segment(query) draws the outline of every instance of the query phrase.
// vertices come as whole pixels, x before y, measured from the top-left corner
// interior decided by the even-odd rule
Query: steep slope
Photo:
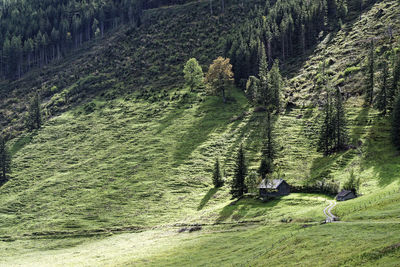
[[[364,13],[361,21],[349,25],[319,45],[303,66],[290,73],[285,94],[295,106],[276,118],[275,127],[279,150],[277,162],[281,172],[292,185],[324,180],[345,181],[352,168],[362,180],[361,197],[338,205],[332,212],[341,217],[343,222],[324,225],[317,224],[324,218],[322,211],[328,204],[325,195],[294,194],[265,204],[250,198],[231,203],[228,184],[217,191],[211,187],[211,171],[215,158],[220,157],[227,180],[231,178],[233,160],[238,144],[243,141],[251,171],[258,167],[264,115],[253,111],[241,91],[231,88],[231,102],[223,104],[220,98],[186,91],[177,77],[182,68],[165,69],[156,52],[143,56],[143,60],[152,58],[167,76],[152,81],[151,62],[133,62],[126,54],[121,57],[128,65],[109,65],[107,70],[117,69],[122,78],[110,78],[110,89],[87,104],[83,104],[50,119],[40,131],[14,139],[10,145],[14,155],[13,179],[1,188],[0,207],[1,265],[36,264],[41,266],[58,264],[63,265],[171,265],[238,264],[254,266],[273,265],[358,265],[363,264],[391,266],[399,262],[399,175],[400,158],[389,142],[389,118],[379,116],[375,109],[362,107],[362,99],[356,94],[362,91],[360,73],[348,77],[343,87],[349,94],[346,105],[350,137],[357,148],[326,157],[315,151],[316,131],[320,117],[319,108],[313,105],[319,101],[320,93],[313,90],[312,78],[319,61],[328,55],[333,59],[331,79],[335,79],[346,66],[339,62],[350,62],[356,54],[361,60],[366,54],[367,46],[356,46],[368,34],[374,34],[378,40],[384,40],[385,27],[374,27],[378,10],[383,9],[382,23],[391,20],[397,33],[399,4],[396,0],[377,3]],[[162,58],[172,56],[175,49],[190,50],[176,45],[173,33]],[[166,12],[174,17],[179,9],[167,8],[150,12],[156,19]],[[47,101],[47,107],[52,108],[57,99],[66,97],[59,92]],[[200,223],[203,228],[200,232],[177,233]],[[122,48],[132,44],[128,37],[115,37]],[[353,45],[359,49],[355,55],[340,52]],[[217,48],[201,62],[209,62],[223,47]],[[121,96],[120,89],[126,86],[134,93]],[[148,35],[146,45],[159,40]],[[102,238],[123,231],[132,233]],[[131,51],[115,48],[110,46],[109,51]],[[205,3],[195,3],[205,11]],[[352,39],[346,44],[346,32]],[[154,34],[161,34],[155,25]],[[388,45],[382,41],[377,48]],[[199,55],[207,53],[199,48]],[[130,73],[133,68],[139,72]],[[137,55],[143,54],[144,48]]]
[[[224,53],[224,37],[235,31],[236,26],[240,24],[246,17],[251,8],[260,1],[252,0],[245,5],[227,4],[224,15],[210,16],[208,3],[204,2],[189,3],[184,5],[154,9],[144,11],[142,25],[138,28],[128,25],[122,25],[119,31],[106,35],[104,39],[91,41],[81,49],[75,51],[60,62],[54,62],[43,68],[33,70],[19,80],[15,81],[0,81],[0,125],[6,134],[14,137],[24,130],[24,124],[26,107],[30,97],[37,91],[43,96],[45,115],[50,118],[103,93],[110,99],[117,96],[135,91],[141,91],[145,99],[152,97],[155,100],[167,90],[173,89],[182,85],[182,72],[183,64],[191,57],[196,57],[203,66],[207,66],[218,56]]]

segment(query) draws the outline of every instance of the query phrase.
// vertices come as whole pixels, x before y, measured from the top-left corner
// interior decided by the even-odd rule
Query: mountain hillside
[[[0,265],[11,266],[100,266],[194,266],[201,265],[292,266],[296,265],[353,266],[397,266],[400,261],[400,171],[400,155],[391,142],[391,116],[382,116],[375,107],[364,105],[365,71],[370,40],[374,38],[377,61],[384,59],[386,52],[400,46],[400,2],[393,0],[375,2],[364,6],[360,17],[353,9],[339,29],[326,31],[302,55],[292,56],[281,63],[284,85],[282,93],[282,108],[274,115],[272,123],[277,155],[274,177],[284,178],[294,189],[335,183],[342,188],[352,172],[361,182],[358,198],[337,204],[332,211],[341,221],[332,223],[320,223],[326,219],[323,211],[334,200],[331,194],[298,192],[266,202],[249,195],[239,199],[232,199],[230,189],[238,147],[243,144],[249,174],[256,173],[259,165],[266,124],[265,113],[249,102],[239,83],[229,86],[227,104],[218,96],[210,95],[202,88],[192,91],[184,84],[183,65],[191,57],[197,57],[205,73],[213,59],[225,54],[227,36],[235,36],[261,1],[227,2],[224,14],[215,13],[210,17],[209,1],[197,1],[179,5],[170,5],[144,11],[140,27],[124,25],[116,33],[109,33],[101,40],[88,42],[61,62],[53,62],[41,69],[34,69],[18,80],[0,82],[0,122],[4,134],[10,138],[7,144],[12,156],[12,172],[8,181],[0,187]],[[340,87],[343,96],[349,136],[348,149],[327,155],[317,151],[319,130],[323,117],[326,93],[318,84],[322,62],[326,62],[326,72],[332,87]],[[30,99],[38,89],[41,95],[44,123],[40,130],[25,131],[26,110]],[[220,189],[212,186],[213,165],[218,157],[225,183]],[[387,34],[389,25],[393,36]]]

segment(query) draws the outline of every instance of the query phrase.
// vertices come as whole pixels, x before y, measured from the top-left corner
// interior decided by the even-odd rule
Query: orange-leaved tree
[[[205,83],[209,86],[207,86],[210,93],[218,95],[221,94],[223,99],[224,103],[226,102],[226,91],[232,84],[234,75],[232,71],[232,66],[229,58],[217,57],[210,66],[205,78]]]

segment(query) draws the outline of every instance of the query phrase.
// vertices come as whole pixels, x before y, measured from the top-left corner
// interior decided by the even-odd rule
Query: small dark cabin
[[[289,195],[290,193],[290,187],[285,180],[281,179],[274,179],[272,180],[262,180],[262,181],[259,186],[260,194],[261,197],[267,197],[282,196]]]
[[[356,198],[356,196],[354,192],[349,190],[343,190],[336,196],[336,200],[339,201],[345,201],[347,200]]]

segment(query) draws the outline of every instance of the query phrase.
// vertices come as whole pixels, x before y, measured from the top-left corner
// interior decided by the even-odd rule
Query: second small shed
[[[347,200],[356,198],[356,196],[354,192],[349,190],[342,190],[336,197],[337,201],[345,201]]]

